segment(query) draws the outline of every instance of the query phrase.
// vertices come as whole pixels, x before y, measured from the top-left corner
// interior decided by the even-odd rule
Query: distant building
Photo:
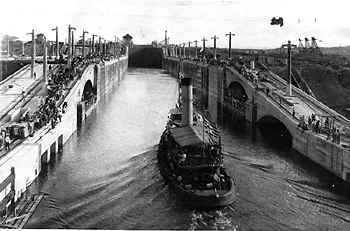
[[[259,56],[258,59],[259,62],[267,66],[274,66],[275,62],[275,58],[273,57],[263,56]]]
[[[133,37],[128,34],[127,33],[124,37],[123,35],[122,45],[129,47],[133,47],[134,45],[132,39]]]

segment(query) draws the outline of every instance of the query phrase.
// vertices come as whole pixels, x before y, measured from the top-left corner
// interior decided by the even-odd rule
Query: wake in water
[[[235,230],[239,229],[238,220],[235,220],[234,217],[237,216],[237,212],[230,205],[219,210],[205,211],[194,210],[190,212],[190,215],[189,213],[191,224],[190,222],[189,229],[192,230],[201,229],[210,230]]]

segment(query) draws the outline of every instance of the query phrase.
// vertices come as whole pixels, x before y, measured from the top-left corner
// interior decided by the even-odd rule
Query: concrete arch
[[[293,136],[287,125],[277,118],[271,115],[265,115],[258,120],[258,124],[260,132],[260,133],[269,138],[275,138],[275,141],[280,142],[282,138],[283,139],[288,142],[291,147],[292,143],[292,140]]]
[[[234,81],[232,82],[231,82],[227,89],[227,93],[236,99],[238,99],[240,101],[247,101],[249,98],[245,89],[238,81]]]
[[[94,88],[90,79],[86,81],[83,89],[83,94],[88,93],[92,93],[94,92]]]
[[[226,67],[225,70],[225,77],[226,81],[225,85],[226,89],[226,94],[228,94],[228,91],[229,87],[232,91],[232,87],[236,88],[237,91],[239,88],[239,92],[245,92],[240,94],[242,97],[244,93],[246,96],[246,100],[250,99],[251,101],[254,97],[254,89],[252,85],[237,71],[234,68],[230,67]]]

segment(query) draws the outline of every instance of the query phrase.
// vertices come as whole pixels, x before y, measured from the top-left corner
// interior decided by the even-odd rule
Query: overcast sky
[[[272,48],[279,47],[290,39],[293,44],[298,44],[298,39],[316,37],[320,46],[341,46],[350,45],[350,0],[344,0],[243,0],[138,0],[38,0],[0,0],[0,31],[1,35],[7,34],[16,36],[23,40],[28,40],[32,38],[27,33],[34,29],[36,34],[43,33],[51,40],[55,40],[55,32],[51,30],[58,25],[59,33],[59,40],[64,42],[68,33],[68,24],[76,28],[75,37],[82,35],[83,29],[90,33],[85,35],[89,37],[94,33],[114,42],[114,35],[120,38],[127,33],[134,37],[134,44],[149,44],[154,40],[160,41],[164,39],[165,30],[167,30],[170,43],[178,44],[196,40],[207,39],[206,46],[213,46],[213,35],[218,36],[217,47],[228,47],[228,36],[224,35],[232,31],[235,35],[232,39],[232,48]],[[272,17],[284,17],[284,27],[269,25]]]

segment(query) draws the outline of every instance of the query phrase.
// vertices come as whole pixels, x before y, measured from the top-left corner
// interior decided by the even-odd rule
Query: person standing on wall
[[[9,134],[7,134],[5,140],[5,150],[10,150],[10,138]]]

